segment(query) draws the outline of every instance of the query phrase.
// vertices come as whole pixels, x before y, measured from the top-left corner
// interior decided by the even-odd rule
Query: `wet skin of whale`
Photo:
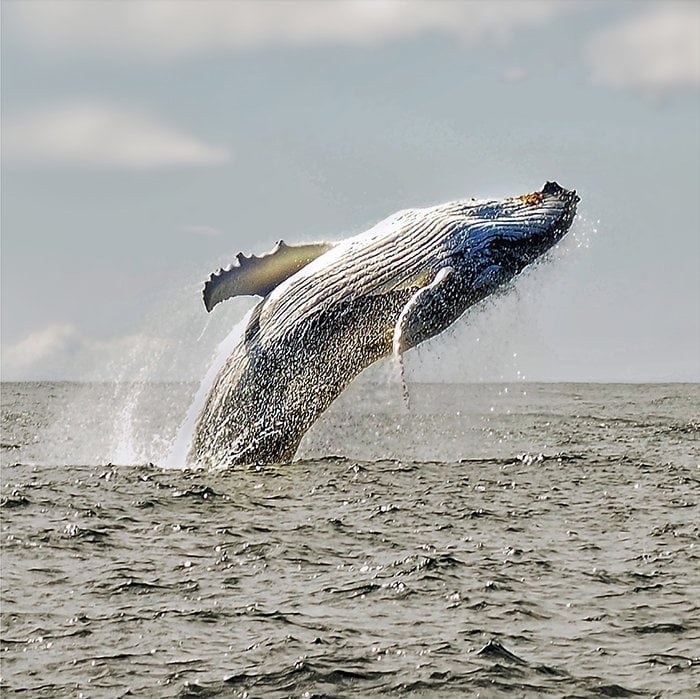
[[[212,467],[291,461],[305,432],[363,369],[391,352],[400,353],[445,330],[470,306],[485,298],[556,244],[571,226],[579,199],[575,193],[549,181],[540,192],[499,200],[462,200],[432,207],[398,212],[364,233],[339,242],[289,246],[280,241],[270,254],[260,257],[238,255],[236,263],[213,274],[205,285],[204,300],[207,310],[230,296],[256,294],[264,297],[253,310],[240,341],[217,376],[196,424],[189,460],[198,465]]]

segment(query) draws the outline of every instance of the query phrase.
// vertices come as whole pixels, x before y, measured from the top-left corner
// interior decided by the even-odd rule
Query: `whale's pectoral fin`
[[[454,318],[451,307],[455,304],[451,303],[454,292],[453,283],[456,273],[452,267],[443,267],[431,282],[414,293],[403,308],[395,325],[393,337],[393,351],[396,356],[444,330]]]
[[[240,295],[258,295],[264,297],[280,283],[332,248],[335,244],[325,242],[290,246],[280,240],[272,251],[259,257],[254,255],[249,256],[239,253],[234,263],[213,273],[206,282],[203,291],[203,298],[207,311],[211,311],[216,304],[233,296]]]

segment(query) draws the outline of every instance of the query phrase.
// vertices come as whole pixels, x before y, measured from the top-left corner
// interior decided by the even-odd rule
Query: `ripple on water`
[[[398,437],[387,437],[381,458],[359,458],[377,445],[343,442],[343,437],[374,426],[392,435],[393,416],[354,417],[350,433],[342,411],[328,417],[327,430],[340,422],[337,443],[348,456],[328,458],[316,454],[288,466],[209,473],[142,466],[68,465],[60,460],[23,465],[3,462],[1,504],[3,553],[2,598],[2,690],[25,690],[30,696],[118,696],[129,690],[136,696],[369,696],[382,693],[397,696],[540,696],[692,696],[698,685],[700,618],[700,516],[695,434],[678,429],[646,436],[638,424],[684,424],[673,405],[688,406],[668,387],[630,396],[618,386],[615,400],[601,388],[578,387],[580,414],[604,418],[608,427],[576,415],[562,388],[528,389],[525,423],[540,419],[537,443],[491,441],[479,426],[479,443],[471,441],[481,408],[450,405],[438,420],[415,427],[463,435],[460,449],[448,438],[443,459],[427,453],[441,433],[434,433],[412,454]],[[471,388],[469,398],[491,405],[494,396]],[[437,413],[436,404],[418,400],[412,391],[413,405]],[[11,458],[21,460],[25,443]]]

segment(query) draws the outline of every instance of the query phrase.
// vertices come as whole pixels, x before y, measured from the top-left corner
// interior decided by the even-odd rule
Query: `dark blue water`
[[[356,385],[305,438],[298,461],[285,466],[209,472],[162,469],[162,463],[194,388],[182,385],[4,384],[2,398],[2,691],[30,696],[248,696],[252,697],[465,696],[698,696],[700,692],[700,414],[698,385],[412,385],[409,410],[395,386]]]

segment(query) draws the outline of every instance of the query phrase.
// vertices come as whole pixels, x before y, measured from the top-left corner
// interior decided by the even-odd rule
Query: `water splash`
[[[146,383],[153,373],[153,369],[162,359],[163,345],[150,338],[146,338],[131,349],[120,375],[114,382],[113,404],[121,406],[114,422],[114,439],[116,443],[110,450],[108,461],[114,464],[134,464],[147,462],[148,458],[142,449],[137,449],[136,423],[137,424],[136,412],[143,399]],[[139,367],[133,380],[127,381],[128,372],[135,366]],[[144,355],[150,358],[148,362],[143,361]]]
[[[211,364],[200,384],[193,400],[171,446],[168,454],[161,466],[165,468],[183,469],[189,466],[187,458],[191,445],[197,418],[211,389],[216,377],[242,335],[252,313],[252,308],[234,327],[226,337],[217,347]]]
[[[132,464],[139,463],[139,453],[136,448],[135,425],[135,410],[141,396],[143,388],[139,388],[131,391],[124,403],[115,421],[115,431],[117,442],[111,462],[115,464]]]
[[[593,220],[588,218],[584,214],[578,213],[575,219],[569,234],[565,239],[569,244],[569,249],[573,248],[580,249],[588,249],[593,241],[599,233],[600,219]]]

